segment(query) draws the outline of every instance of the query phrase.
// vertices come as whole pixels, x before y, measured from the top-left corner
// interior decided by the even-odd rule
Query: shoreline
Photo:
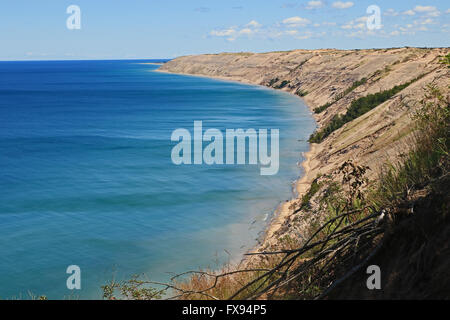
[[[291,198],[283,202],[282,199],[272,213],[271,217],[262,231],[262,235],[256,244],[246,251],[246,253],[259,251],[268,246],[275,244],[275,234],[293,213],[293,210],[289,208],[295,201],[299,199],[307,192],[312,180],[310,176],[312,169],[311,163],[317,154],[318,149],[318,145],[316,144],[309,143],[309,150],[303,154],[304,159],[301,164],[303,170],[303,174],[299,176],[294,180]],[[262,85],[253,83],[236,77],[213,76],[184,73],[172,72],[157,69],[150,71],[170,74],[181,75],[211,79],[251,85],[264,88],[268,90],[282,91],[284,93],[293,95],[300,99],[311,112],[311,116],[317,123],[317,120],[314,116],[312,109],[306,102],[304,99],[290,92],[279,90]],[[244,253],[240,259],[241,263],[246,261],[248,259]]]
[[[228,82],[252,85],[258,87],[267,88],[265,89],[272,90],[277,90],[272,88],[271,88],[258,84],[253,83],[249,81],[244,80],[237,77],[232,77],[214,76],[202,75],[186,73],[173,72],[157,69],[154,70],[150,70],[150,72],[155,72],[168,74],[179,75],[195,77],[210,79],[215,80],[219,80]]]
[[[161,66],[165,64],[164,63],[154,62],[146,62],[144,63],[139,63],[137,64],[146,65],[157,65]]]
[[[294,209],[289,208],[294,202],[302,197],[308,190],[312,181],[310,174],[312,170],[311,163],[312,159],[317,155],[317,144],[310,144],[310,150],[304,154],[304,159],[301,165],[302,165],[304,171],[302,176],[295,180],[294,185],[295,194],[291,199],[280,204],[279,208],[275,211],[271,220],[268,224],[264,233],[263,239],[260,244],[256,246],[256,250],[275,244],[274,237],[276,233],[293,213]]]

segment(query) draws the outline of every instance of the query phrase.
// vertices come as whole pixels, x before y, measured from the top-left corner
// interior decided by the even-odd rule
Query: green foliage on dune
[[[445,64],[449,67],[447,68],[450,68],[450,54],[447,54],[447,55],[443,57],[440,61],[441,61],[441,63]]]
[[[274,85],[280,81],[280,79],[278,78],[274,78],[270,80],[268,84],[268,87],[271,87],[275,89],[281,89],[287,86],[287,85],[291,82],[287,80],[283,80],[280,84],[276,85]]]
[[[362,97],[353,101],[347,111],[344,115],[335,115],[327,126],[311,135],[308,142],[315,143],[320,143],[332,133],[340,128],[347,123],[357,118],[373,109],[388,100],[401,91],[423,76],[419,77],[400,85],[398,85],[388,90],[385,90],[374,94],[370,94],[364,97]]]
[[[280,85],[273,87],[276,89],[281,89],[287,86],[287,85],[291,82],[287,80],[283,80]]]
[[[306,96],[309,92],[307,91],[301,90],[303,89],[298,89],[296,93],[298,96],[302,97]]]
[[[269,87],[271,87],[280,80],[278,79],[280,78],[274,78],[270,80],[268,84]]]
[[[337,101],[331,101],[333,102],[328,102],[323,105],[320,106],[314,109],[314,111],[317,115],[318,114],[324,111],[329,107]]]
[[[310,188],[303,196],[301,202],[301,208],[309,208],[310,206],[310,201],[315,194],[319,191],[321,186],[319,182],[318,182],[321,176],[319,175],[318,174],[317,178],[312,181]]]
[[[439,185],[439,177],[448,176],[450,165],[449,157],[450,153],[450,106],[447,99],[436,86],[429,85],[424,100],[420,102],[422,106],[414,113],[414,117],[415,130],[412,137],[413,146],[409,152],[403,155],[403,157],[398,163],[387,163],[380,177],[380,186],[377,193],[375,193],[375,198],[379,204],[381,206],[395,202],[399,195],[404,195],[409,193],[414,189],[428,184],[432,182]]]
[[[353,82],[352,86],[348,88],[341,93],[336,96],[332,102],[329,102],[325,104],[314,109],[314,111],[317,115],[325,110],[330,106],[344,97],[358,87],[366,83],[367,81],[367,77],[366,79],[365,77],[361,79],[354,82]]]

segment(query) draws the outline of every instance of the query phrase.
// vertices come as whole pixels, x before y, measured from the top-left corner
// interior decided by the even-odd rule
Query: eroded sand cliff
[[[344,162],[351,159],[361,165],[369,166],[371,178],[376,178],[381,165],[388,160],[393,160],[400,153],[406,151],[408,144],[408,136],[411,132],[411,115],[415,107],[422,98],[427,84],[435,84],[447,95],[450,87],[450,69],[440,62],[441,57],[450,53],[449,48],[424,49],[412,48],[356,50],[347,51],[337,50],[297,50],[285,52],[216,54],[180,57],[163,65],[159,71],[205,76],[273,87],[302,96],[311,110],[328,103],[333,103],[321,113],[312,113],[320,127],[326,126],[335,115],[345,113],[353,100],[370,94],[386,90],[420,77],[408,87],[374,109],[350,122],[334,132],[319,144],[313,144],[304,164],[305,174],[297,183],[296,187],[299,197],[306,192],[312,182],[318,175],[331,173]],[[282,236],[289,233],[291,223],[294,218],[293,209],[298,199],[294,199],[283,204],[278,214],[274,218],[267,232],[261,248],[274,244]],[[305,224],[309,220],[305,216]]]

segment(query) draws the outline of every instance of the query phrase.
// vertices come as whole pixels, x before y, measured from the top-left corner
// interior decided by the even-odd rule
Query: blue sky
[[[304,1],[286,0],[282,1],[270,0],[223,1],[215,0],[70,0],[41,0],[37,1],[13,0],[1,0],[0,5],[0,60],[103,59],[169,58],[190,54],[249,51],[258,52],[297,49],[330,48],[346,49],[412,46],[450,47],[450,0],[419,0],[415,1],[399,0],[342,1],[326,0]],[[81,8],[81,30],[69,30],[66,26],[67,15],[66,8],[73,4]],[[366,10],[369,5],[378,5],[381,10],[381,29],[368,30],[366,23],[367,15]]]

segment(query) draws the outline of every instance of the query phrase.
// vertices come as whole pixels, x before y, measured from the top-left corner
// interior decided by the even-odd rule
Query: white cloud
[[[412,16],[416,14],[415,11],[411,10],[409,10],[402,12],[403,15],[407,15]]]
[[[398,15],[398,11],[397,13],[394,9],[390,8],[391,9],[387,9],[384,13],[384,15],[389,16],[396,16]]]
[[[302,35],[295,38],[297,39],[302,40],[304,40],[308,39],[312,37],[312,35],[308,34],[304,34],[306,35]]]
[[[362,38],[360,39],[364,38],[364,32],[360,30],[359,31],[353,32],[347,35],[348,37],[353,38]]]
[[[441,13],[436,7],[432,6],[425,6],[417,5],[413,10],[418,13],[424,13],[427,15],[425,16],[433,17],[437,17],[441,15]]]
[[[221,37],[225,38],[229,41],[235,41],[238,37],[243,36],[251,36],[260,32],[259,28],[263,26],[255,20],[251,21],[245,25],[240,27],[234,26],[224,29],[218,30],[214,30],[209,33],[210,36]]]
[[[348,24],[341,26],[341,28],[346,30],[354,28],[353,27],[353,26],[349,24]]]
[[[301,27],[311,23],[311,21],[305,18],[302,18],[297,16],[295,17],[288,18],[282,21],[283,23],[284,24],[289,26],[290,27]]]
[[[365,16],[352,20],[340,27],[345,30],[356,29],[362,30],[366,28],[366,22],[368,18]]]
[[[249,28],[244,28],[245,29],[241,29],[239,32],[239,35],[252,35],[255,31]]]
[[[340,27],[345,30],[355,29],[359,29],[361,30],[366,28],[366,24],[362,23],[357,24],[349,23],[350,24],[346,24]]]
[[[320,36],[320,34],[314,34],[314,33],[310,31],[305,31],[307,32],[304,32],[295,36],[295,39],[300,40],[304,40],[309,39],[315,36]]]
[[[450,8],[445,11],[446,14],[450,14]]]
[[[298,34],[298,30],[288,30],[284,32],[284,34],[289,35],[294,35]]]
[[[324,5],[322,1],[318,0],[319,1],[309,1],[307,4],[306,9],[311,10],[311,9],[315,9],[323,7],[323,5]]]
[[[250,21],[247,25],[246,23],[246,27],[259,28],[262,26],[261,24],[254,20]]]
[[[338,1],[332,4],[332,7],[339,9],[346,9],[351,7],[355,4],[354,3],[350,1],[346,2]]]
[[[401,35],[416,35],[417,32],[425,31],[429,31],[429,30],[426,25],[435,23],[435,21],[429,18],[428,19],[422,20],[415,20],[413,24],[409,23],[404,26],[396,26]]]
[[[430,18],[424,20],[418,23],[422,24],[420,25],[425,25],[434,24],[434,20]]]
[[[210,35],[215,36],[222,37],[226,37],[234,35],[236,32],[235,26],[230,28],[221,30],[214,30],[210,32]]]
[[[425,6],[417,5],[414,9],[414,11],[419,12],[430,12],[438,10],[435,8],[437,7],[431,6]]]
[[[435,11],[427,13],[427,16],[432,17],[437,17],[441,15],[441,12],[439,11]]]
[[[305,31],[301,32],[298,30],[293,29],[289,29],[287,30],[271,30],[273,31],[267,33],[268,38],[277,38],[285,36],[292,37],[293,39],[300,40],[304,40],[312,38],[322,37],[323,36],[327,34],[324,32],[319,32]]]
[[[367,16],[363,16],[354,20],[357,22],[366,22],[368,18]]]

